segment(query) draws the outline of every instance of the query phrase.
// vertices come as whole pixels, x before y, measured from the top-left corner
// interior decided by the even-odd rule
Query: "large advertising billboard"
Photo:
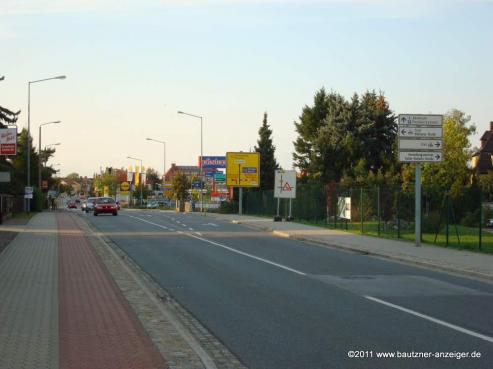
[[[0,155],[17,155],[17,128],[2,128],[0,131]]]
[[[260,183],[260,154],[256,152],[252,153],[240,152],[228,152],[226,155],[226,185],[233,187],[259,187]]]

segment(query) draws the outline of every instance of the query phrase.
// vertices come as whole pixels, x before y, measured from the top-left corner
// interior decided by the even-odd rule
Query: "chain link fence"
[[[399,187],[379,186],[345,188],[338,186],[322,186],[298,185],[296,198],[291,201],[292,215],[296,221],[379,237],[401,239],[415,241],[415,204],[414,189],[403,190]],[[422,205],[422,242],[448,247],[493,253],[493,202],[483,201],[484,196],[478,188],[473,186],[454,193],[443,192],[432,188],[423,188]],[[277,214],[277,200],[273,196],[273,190],[263,191],[251,190],[244,193],[244,214],[272,217]],[[289,214],[289,199],[280,199],[280,216],[286,219]]]

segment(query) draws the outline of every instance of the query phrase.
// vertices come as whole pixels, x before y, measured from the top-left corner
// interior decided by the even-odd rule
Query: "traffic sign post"
[[[398,116],[399,162],[416,163],[415,176],[415,238],[416,246],[421,246],[421,163],[426,162],[436,163],[443,161],[443,115],[401,114]]]
[[[280,207],[280,198],[289,198],[289,214],[286,219],[289,221],[293,220],[292,213],[292,199],[296,197],[296,171],[292,170],[275,170],[274,189],[274,198],[277,198],[277,214],[274,218],[274,221],[280,221],[281,219],[279,211]]]
[[[250,153],[242,152],[226,152],[226,185],[232,187],[239,187],[239,215],[242,215],[242,205],[243,187],[259,187],[260,183],[260,154],[257,152]]]

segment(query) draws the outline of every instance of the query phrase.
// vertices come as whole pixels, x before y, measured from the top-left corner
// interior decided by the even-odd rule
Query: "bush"
[[[425,233],[433,233],[437,232],[439,226],[440,230],[445,224],[443,220],[442,224],[440,224],[440,212],[436,211],[432,211],[428,215],[424,215],[422,219],[422,232]]]
[[[33,198],[31,201],[31,211],[38,211],[36,212],[42,211],[44,207],[45,209],[46,200],[46,196],[41,190],[36,187],[33,190]]]
[[[222,201],[219,208],[219,213],[226,214],[230,213],[234,213],[238,212],[238,203],[235,201]]]
[[[478,210],[466,212],[465,216],[461,219],[460,223],[462,226],[471,227],[478,227],[479,223],[480,215],[480,209],[476,209]]]

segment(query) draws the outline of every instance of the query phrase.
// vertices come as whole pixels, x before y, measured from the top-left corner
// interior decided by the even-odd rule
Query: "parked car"
[[[114,216],[118,215],[118,207],[114,199],[110,197],[99,197],[101,198],[97,198],[94,204],[94,208],[93,212],[94,216],[96,216],[100,214],[111,214]]]
[[[86,202],[85,210],[87,214],[90,210],[91,212],[94,208],[94,204],[98,198],[99,197],[89,197]]]
[[[75,201],[69,201],[67,205],[68,209],[77,209],[77,205]]]
[[[149,209],[154,209],[158,208],[159,205],[157,201],[150,201],[148,202],[146,207]]]

